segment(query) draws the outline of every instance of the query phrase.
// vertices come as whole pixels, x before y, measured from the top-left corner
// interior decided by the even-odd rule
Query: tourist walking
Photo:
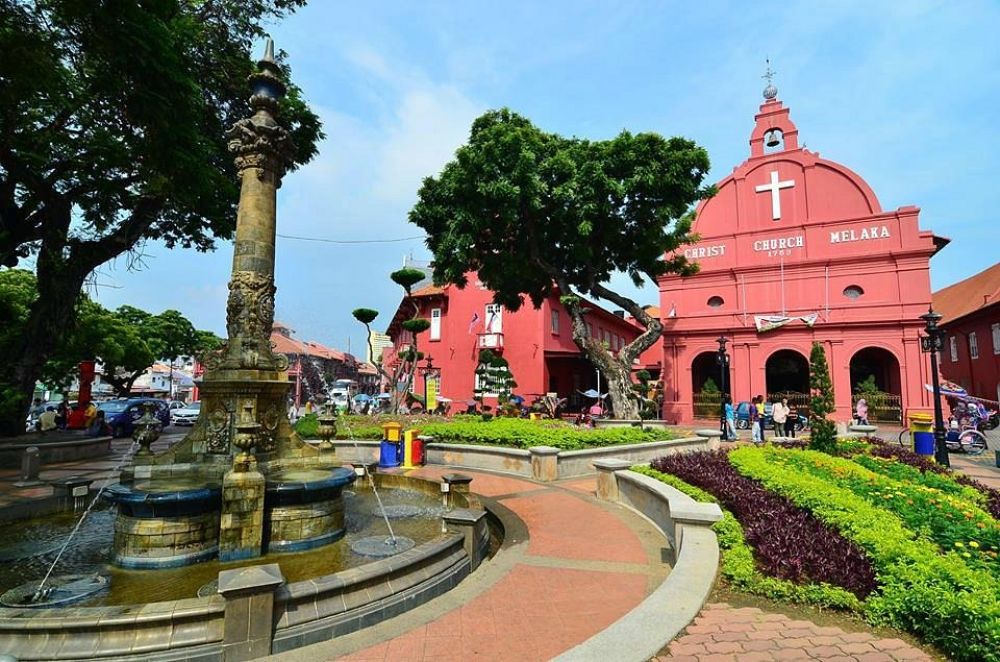
[[[781,436],[787,429],[787,423],[788,407],[786,398],[782,398],[781,402],[775,402],[772,407],[772,418],[774,425],[775,436]]]
[[[751,439],[753,443],[757,444],[761,443],[760,421],[761,413],[757,406],[758,404],[758,396],[754,396],[750,402],[749,411],[749,421],[751,432]]]
[[[763,395],[758,395],[756,399],[757,423],[759,427],[758,440],[761,444],[766,441],[765,434],[765,415],[766,411],[765,406],[765,400]]]
[[[794,403],[787,406],[787,415],[785,425],[785,437],[795,438],[796,434],[796,428],[799,416],[798,414],[796,405]],[[787,402],[786,398],[783,402]]]
[[[864,398],[860,398],[856,405],[856,417],[858,425],[868,425],[868,406]]]
[[[738,437],[736,432],[735,423],[735,409],[732,402],[732,398],[726,393],[724,396],[724,410],[726,422],[725,439],[728,441],[736,441]]]

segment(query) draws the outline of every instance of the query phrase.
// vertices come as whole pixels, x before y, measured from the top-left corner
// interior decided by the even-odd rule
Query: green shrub
[[[874,624],[889,625],[912,632],[957,660],[1000,661],[1000,592],[996,579],[988,572],[968,567],[954,552],[942,554],[938,546],[906,527],[898,516],[871,503],[847,489],[815,475],[794,470],[778,456],[797,454],[807,458],[821,455],[810,451],[781,451],[777,449],[739,448],[730,453],[730,461],[742,473],[807,509],[865,549],[876,565],[881,592],[869,597],[864,606],[865,617]]]
[[[443,443],[504,446],[514,448],[526,448],[545,445],[567,450],[661,441],[673,438],[671,433],[661,430],[643,430],[635,427],[594,429],[577,427],[559,420],[532,421],[525,419],[500,417],[483,420],[478,416],[455,416],[451,418],[427,415],[384,415],[372,416],[346,415],[337,418],[337,439],[379,440],[383,435],[381,425],[389,421],[400,422],[405,429],[418,428],[422,434],[434,436],[436,442]],[[316,414],[309,414],[299,419],[295,425],[296,432],[304,439],[317,438]]]
[[[752,548],[747,544],[742,527],[729,510],[723,509],[723,518],[711,527],[717,536],[721,553],[721,571],[730,586],[737,590],[781,601],[807,604],[843,610],[856,611],[861,610],[861,603],[856,596],[842,588],[823,583],[797,584],[787,580],[766,576],[757,569],[753,556]],[[718,503],[717,499],[709,493],[691,485],[672,475],[660,472],[647,466],[635,466],[632,470],[651,477],[675,488],[700,502]]]

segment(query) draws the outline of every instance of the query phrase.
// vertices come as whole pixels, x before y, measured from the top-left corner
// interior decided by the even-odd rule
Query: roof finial
[[[775,99],[778,92],[777,88],[773,84],[773,78],[776,72],[771,69],[769,58],[766,61],[766,70],[762,78],[766,79],[768,83],[763,92],[763,97],[769,101]]]
[[[263,62],[274,62],[274,44],[272,38],[268,37],[265,44],[265,51],[264,55],[262,59]]]

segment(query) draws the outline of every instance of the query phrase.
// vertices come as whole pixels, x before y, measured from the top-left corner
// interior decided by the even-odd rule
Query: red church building
[[[597,372],[573,341],[569,315],[554,293],[537,310],[529,301],[515,312],[493,303],[493,294],[471,272],[467,287],[418,285],[411,298],[402,301],[387,329],[394,346],[383,352],[383,365],[392,368],[400,353],[413,343],[412,333],[401,328],[400,323],[413,315],[413,301],[419,307],[419,316],[430,321],[432,327],[418,336],[418,348],[432,363],[438,374],[438,393],[453,401],[453,411],[464,410],[465,402],[473,398],[480,350],[488,349],[506,358],[517,386],[513,392],[529,400],[549,392],[568,399],[568,407],[580,407],[587,401],[579,393],[597,387]],[[640,330],[621,315],[614,314],[588,302],[587,323],[592,336],[604,340],[613,352],[638,337]],[[414,391],[423,394],[426,359],[415,376]],[[496,405],[496,397],[486,396],[485,404]]]
[[[838,420],[850,419],[854,387],[872,375],[879,390],[892,394],[883,417],[898,418],[910,410],[927,410],[932,406],[924,384],[929,382],[929,361],[920,349],[921,319],[931,301],[929,259],[948,242],[919,227],[919,208],[909,206],[885,211],[871,187],[855,172],[799,145],[798,131],[772,85],[768,85],[750,137],[750,157],[717,185],[718,193],[698,206],[693,228],[700,241],[684,249],[684,255],[700,264],[700,272],[692,277],[666,276],[659,280],[661,318],[665,326],[663,346],[664,418],[684,422],[693,419],[707,379],[719,382],[716,354],[720,335],[729,339],[731,392],[735,401],[749,400],[753,395],[789,394],[802,405],[808,392],[809,357],[813,341],[822,342],[830,366]]]

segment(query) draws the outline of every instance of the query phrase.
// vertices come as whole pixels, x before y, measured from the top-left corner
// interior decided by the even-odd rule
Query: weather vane
[[[764,99],[771,100],[777,97],[777,89],[773,84],[773,78],[776,72],[771,69],[769,58],[766,61],[766,69],[765,74],[761,77],[767,80],[767,85],[763,92]]]

